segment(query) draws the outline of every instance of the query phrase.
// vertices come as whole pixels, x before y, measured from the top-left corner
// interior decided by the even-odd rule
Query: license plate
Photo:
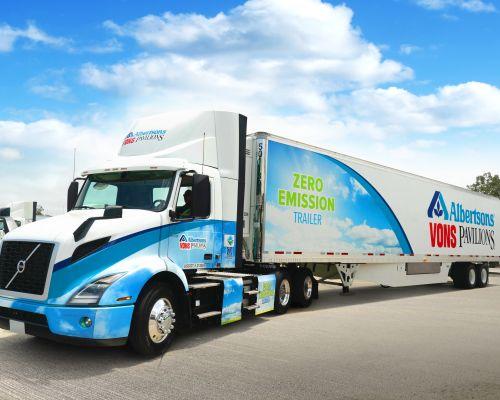
[[[25,323],[23,322],[12,320],[9,321],[10,325],[9,330],[15,333],[21,334],[25,334]]]

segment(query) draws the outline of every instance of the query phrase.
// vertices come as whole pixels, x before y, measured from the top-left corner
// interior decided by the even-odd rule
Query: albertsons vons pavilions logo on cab
[[[444,222],[429,222],[431,247],[450,248],[462,247],[465,245],[477,245],[486,246],[493,250],[495,249],[494,233],[495,219],[495,215],[486,211],[464,207],[462,203],[453,201],[447,204],[441,192],[436,191],[433,196],[427,212],[429,218],[435,220],[440,219]]]
[[[207,239],[203,237],[193,237],[182,234],[179,238],[179,249],[182,250],[206,250],[207,246]]]
[[[168,131],[159,129],[157,130],[139,131],[135,132],[131,131],[126,137],[122,145],[127,145],[143,141],[162,141]]]

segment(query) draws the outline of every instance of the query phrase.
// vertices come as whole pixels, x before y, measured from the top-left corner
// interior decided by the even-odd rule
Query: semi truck
[[[9,232],[25,224],[36,221],[37,213],[36,214],[37,202],[29,201],[25,201],[23,202],[13,202],[4,207],[0,207],[0,242],[2,241],[4,236]]]
[[[128,344],[139,353],[151,357],[167,351],[177,333],[203,323],[222,325],[269,312],[286,313],[290,306],[308,307],[318,295],[318,281],[336,282],[347,292],[356,279],[394,287],[452,282],[459,289],[483,288],[488,284],[489,269],[500,261],[495,234],[500,208],[500,200],[457,187],[263,132],[246,135],[247,118],[239,113],[208,111],[179,124],[170,124],[168,114],[138,119],[125,136],[117,157],[86,171],[68,186],[66,214],[21,227],[5,235],[0,254],[0,326],[11,331],[78,344],[115,346]]]

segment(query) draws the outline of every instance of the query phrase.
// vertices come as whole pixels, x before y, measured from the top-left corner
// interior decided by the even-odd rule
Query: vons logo
[[[474,209],[466,209],[461,203],[452,201],[448,207],[441,192],[436,191],[433,196],[427,211],[428,217],[432,219],[441,219],[451,223],[429,222],[431,246],[441,248],[451,248],[462,247],[465,245],[478,245],[489,246],[492,251],[495,247],[494,236],[494,229],[487,229],[494,226],[495,215]],[[479,227],[461,225],[464,223],[474,225],[479,225]]]
[[[207,239],[202,237],[201,238],[197,237],[185,236],[187,235],[183,234],[179,237],[179,249],[182,250],[206,250],[207,248]]]
[[[185,235],[181,235],[181,236],[179,239],[179,248],[182,250],[189,250],[191,249],[191,245],[188,241],[186,236]]]

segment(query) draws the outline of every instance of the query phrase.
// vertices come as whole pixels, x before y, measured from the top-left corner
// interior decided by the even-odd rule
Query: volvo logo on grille
[[[41,245],[42,244],[38,244],[32,251],[28,256],[27,258],[23,260],[19,260],[17,264],[17,269],[15,273],[5,287],[5,289],[9,289],[8,288],[19,274],[21,274],[25,271],[26,267],[26,265],[28,261],[38,249]]]
[[[17,264],[17,272],[20,274],[22,274],[24,271],[26,267],[26,261],[24,260],[20,260]]]

